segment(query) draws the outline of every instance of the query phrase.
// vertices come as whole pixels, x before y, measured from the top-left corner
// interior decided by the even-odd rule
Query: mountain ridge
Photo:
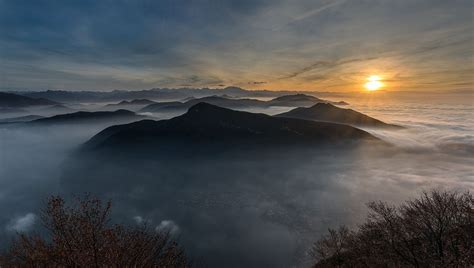
[[[389,124],[351,109],[340,108],[328,103],[319,103],[307,108],[303,107],[299,107],[284,113],[274,115],[277,117],[295,118],[315,121],[332,122],[343,124],[352,125],[360,127],[368,127],[391,128],[403,128],[400,126]]]
[[[192,106],[201,102],[203,102],[222,107],[231,109],[238,108],[266,108],[280,106],[296,107],[313,105],[317,103],[338,103],[342,105],[348,104],[344,102],[333,102],[317,98],[313,96],[302,94],[293,94],[291,95],[285,95],[266,101],[248,98],[232,98],[221,96],[210,96],[192,99],[184,102],[175,101],[171,102],[160,102],[148,105],[139,110],[142,112],[160,112],[164,110],[183,110],[188,109]]]
[[[166,100],[187,98],[191,96],[198,98],[216,95],[229,95],[235,97],[276,97],[286,95],[301,93],[309,95],[315,94],[322,95],[327,94],[327,92],[319,92],[296,90],[298,91],[291,91],[249,90],[230,86],[223,88],[155,88],[135,91],[127,90],[99,91],[75,91],[57,90],[35,91],[16,91],[15,93],[20,95],[37,98],[41,97],[60,102],[76,103],[81,102],[107,102],[140,99],[144,98],[154,100],[159,99]]]
[[[127,144],[139,144],[150,146],[154,143],[160,143],[164,144],[169,141],[186,142],[193,144],[208,144],[221,142],[238,146],[244,144],[290,144],[333,143],[364,140],[381,141],[365,131],[350,126],[324,122],[317,122],[298,119],[274,117],[264,114],[236,111],[206,103],[199,103],[189,108],[187,113],[170,119],[157,121],[145,120],[123,125],[117,125],[105,129],[93,137],[85,144],[85,148],[112,147]]]
[[[48,117],[42,118],[27,122],[27,124],[34,125],[57,124],[65,124],[82,122],[87,123],[95,121],[123,118],[133,119],[134,118],[139,119],[143,119],[146,117],[138,115],[134,112],[123,109],[120,109],[115,111],[100,111],[90,112],[82,111],[71,113],[56,115]]]
[[[0,92],[0,107],[7,108],[21,108],[31,106],[42,106],[55,105],[59,105],[59,103],[43,98],[34,98],[12,93]]]

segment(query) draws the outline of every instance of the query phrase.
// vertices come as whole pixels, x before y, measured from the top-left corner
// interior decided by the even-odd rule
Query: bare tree
[[[349,252],[351,238],[353,234],[347,227],[343,226],[337,230],[329,229],[329,234],[315,243],[311,250],[311,255],[316,258],[320,259],[325,266],[340,267],[344,264],[344,260],[348,258],[347,254],[351,252]]]
[[[43,224],[50,233],[48,240],[36,235],[30,235],[20,234],[7,253],[0,258],[0,267],[122,267],[188,267],[189,263],[183,251],[170,237],[169,233],[151,231],[146,225],[135,227],[130,227],[110,224],[110,212],[111,206],[110,201],[104,205],[99,199],[89,197],[79,198],[74,206],[67,206],[65,202],[61,197],[53,196],[48,201],[46,208],[41,211],[41,219]]]
[[[330,230],[328,235],[316,242],[312,251],[316,261],[315,267],[472,267],[474,263],[474,198],[469,192],[463,193],[435,190],[428,193],[424,192],[418,199],[408,201],[397,207],[381,202],[372,202],[368,204],[370,212],[366,222],[355,231],[350,231],[343,227],[338,231]]]

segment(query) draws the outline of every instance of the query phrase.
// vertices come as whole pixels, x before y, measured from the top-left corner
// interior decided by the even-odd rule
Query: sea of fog
[[[120,175],[126,174],[142,184],[131,188],[127,195],[110,193],[105,197],[112,198],[118,221],[134,224],[147,220],[159,230],[169,228],[195,259],[211,267],[271,266],[276,267],[307,266],[310,261],[307,254],[308,246],[330,227],[344,224],[355,226],[363,220],[367,211],[365,205],[370,200],[382,200],[395,203],[414,197],[422,191],[436,188],[474,191],[474,110],[471,99],[464,102],[444,102],[440,100],[383,100],[348,98],[351,108],[389,123],[402,125],[406,129],[394,131],[367,129],[370,133],[399,147],[398,153],[371,150],[371,148],[361,148],[348,154],[302,154],[300,159],[293,154],[287,159],[284,153],[258,160],[249,155],[248,160],[225,160],[209,157],[190,168],[175,162],[181,172],[166,172],[166,181],[153,181],[156,185],[149,187],[142,183],[151,181],[144,171],[127,170],[127,166],[121,165]],[[80,126],[56,127],[38,129],[0,128],[0,247],[6,247],[16,232],[32,232],[40,228],[38,213],[48,195],[64,193],[67,186],[67,176],[76,176],[65,171],[65,161],[75,149],[105,126]],[[288,110],[288,108],[280,108],[252,111],[274,114]],[[272,164],[288,167],[284,172],[272,172]],[[131,184],[126,178],[115,174],[118,183]],[[80,190],[94,191],[95,185],[89,183]],[[170,118],[169,114],[154,114],[158,118]],[[172,184],[174,173],[180,183]],[[211,178],[208,182],[199,177],[205,175]],[[217,175],[226,179],[219,182]],[[110,165],[104,164],[103,169],[107,169]],[[95,167],[101,168],[100,161]]]

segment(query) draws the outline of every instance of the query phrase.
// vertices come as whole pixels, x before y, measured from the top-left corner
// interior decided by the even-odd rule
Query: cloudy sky
[[[329,91],[361,91],[367,77],[374,74],[381,76],[387,90],[472,90],[474,67],[473,47],[474,39],[473,0],[313,0],[290,1],[274,0],[168,0],[152,1],[110,0],[46,1],[0,0],[0,90],[15,89],[59,89],[82,90],[143,89],[155,87],[217,87],[233,85],[251,89],[290,89]]]

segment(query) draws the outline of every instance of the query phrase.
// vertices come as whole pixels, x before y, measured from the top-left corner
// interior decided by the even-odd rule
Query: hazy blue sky
[[[472,0],[313,0],[291,1],[269,0],[170,0],[150,1],[114,0],[47,1],[39,0],[0,0],[0,89],[86,89],[90,90],[139,89],[155,87],[213,87],[232,85],[250,88],[321,90],[325,91],[362,90],[366,77],[372,74],[380,75],[388,90],[424,90],[473,89],[473,57],[474,33]]]

